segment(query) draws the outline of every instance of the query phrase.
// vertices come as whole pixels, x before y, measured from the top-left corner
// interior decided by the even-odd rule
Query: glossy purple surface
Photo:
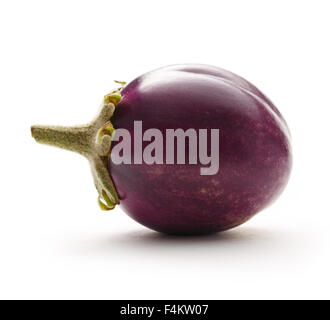
[[[200,165],[150,165],[144,164],[116,165],[109,160],[109,170],[119,194],[121,206],[128,215],[138,222],[154,230],[166,233],[183,234],[200,234],[216,232],[234,227],[241,224],[274,201],[282,191],[287,183],[292,163],[289,131],[284,119],[272,103],[257,88],[237,75],[219,68],[203,65],[177,65],[159,69],[143,75],[133,81],[122,90],[123,98],[117,107],[112,121],[115,128],[124,128],[130,131],[133,138],[133,120],[143,120],[143,130],[150,128],[157,128],[165,134],[165,129],[220,129],[220,171],[214,176],[200,176]]]

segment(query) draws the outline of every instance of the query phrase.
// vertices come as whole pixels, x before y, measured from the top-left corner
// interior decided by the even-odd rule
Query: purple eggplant
[[[292,165],[291,140],[288,127],[283,117],[270,100],[253,85],[239,76],[217,67],[190,64],[165,67],[145,74],[105,96],[100,115],[90,124],[73,128],[37,126],[32,126],[32,135],[39,142],[56,146],[80,153],[90,160],[95,183],[99,196],[99,203],[102,209],[113,209],[118,203],[128,215],[141,224],[156,231],[173,234],[206,234],[225,230],[238,226],[269,205],[280,195],[288,181]],[[219,133],[218,146],[218,169],[208,174],[201,174],[201,168],[206,164],[198,158],[190,163],[166,162],[166,139],[161,143],[164,148],[163,161],[145,162],[140,156],[134,157],[137,149],[144,150],[150,142],[137,140],[137,123],[144,132],[154,128],[166,138],[169,129],[186,131],[193,129],[197,133],[215,130]],[[115,136],[119,130],[129,133],[131,138],[128,143],[133,155],[128,158],[119,153],[124,152],[119,146],[124,142]],[[198,140],[196,154],[203,149],[208,156],[212,155],[212,142],[208,136],[207,140]],[[182,150],[176,150],[172,158],[176,159],[179,152],[188,160],[191,156],[189,147],[186,143]],[[117,163],[119,158],[126,159],[125,163]]]

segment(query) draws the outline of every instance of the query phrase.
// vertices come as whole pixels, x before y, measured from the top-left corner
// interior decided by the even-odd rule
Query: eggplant
[[[90,161],[101,208],[105,210],[113,210],[117,204],[132,218],[150,229],[169,234],[206,234],[226,230],[240,225],[275,201],[287,185],[292,165],[291,135],[286,122],[277,108],[259,89],[241,77],[223,69],[207,65],[186,64],[165,67],[146,73],[127,84],[120,82],[120,87],[105,96],[100,113],[91,124],[68,128],[64,127],[32,126],[32,135],[38,142],[59,147],[80,153]]]

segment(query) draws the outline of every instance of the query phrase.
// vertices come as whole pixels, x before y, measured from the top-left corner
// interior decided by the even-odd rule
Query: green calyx
[[[31,133],[37,142],[65,149],[81,154],[89,160],[91,167],[94,180],[95,186],[99,194],[98,201],[99,205],[102,210],[113,210],[119,202],[118,195],[108,171],[108,162],[110,154],[112,138],[115,131],[110,120],[116,107],[122,98],[120,93],[122,86],[104,97],[104,100],[99,115],[91,123],[84,125],[71,127],[49,126],[43,126],[37,125],[31,127]],[[118,82],[123,86],[125,82]]]

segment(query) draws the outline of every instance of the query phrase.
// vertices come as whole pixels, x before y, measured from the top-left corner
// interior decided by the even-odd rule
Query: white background
[[[7,299],[130,299],[189,298],[204,299],[277,299],[330,298],[330,233],[329,146],[330,86],[329,1],[177,1],[71,1],[1,0],[0,5],[0,109],[1,157],[0,188],[0,298]],[[168,237],[148,230],[130,219],[119,208],[109,213],[100,212],[96,203],[96,195],[87,161],[75,154],[36,144],[30,135],[29,126],[36,123],[69,125],[88,122],[95,115],[104,94],[114,87],[112,80],[131,80],[143,73],[165,65],[188,62],[216,65],[237,73],[252,82],[268,95],[286,118],[293,135],[294,167],[289,185],[279,200],[243,226],[227,232],[207,237],[185,238]]]

